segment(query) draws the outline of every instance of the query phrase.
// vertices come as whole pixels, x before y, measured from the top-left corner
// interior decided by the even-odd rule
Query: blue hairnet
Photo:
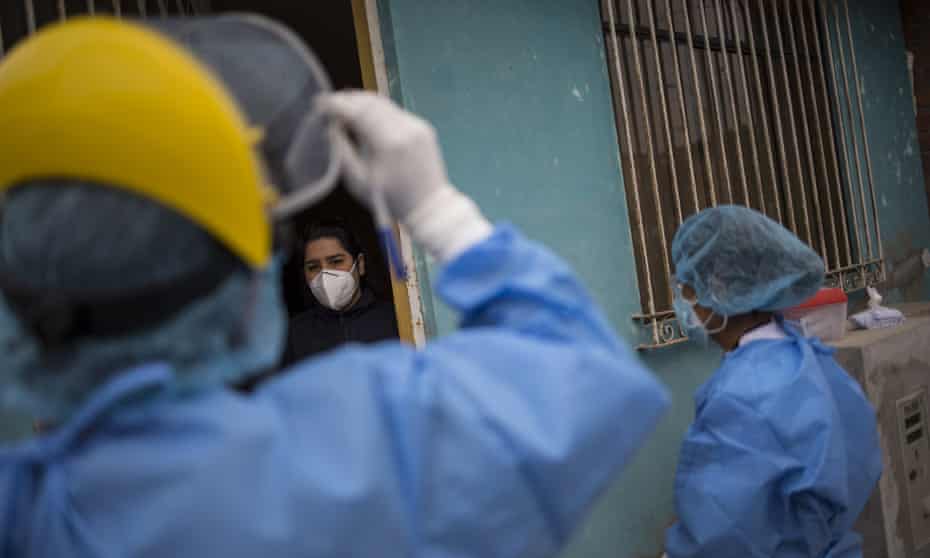
[[[123,369],[149,362],[166,362],[175,370],[179,392],[236,381],[275,365],[282,349],[286,320],[279,294],[280,262],[257,274],[243,269],[231,273],[212,290],[162,322],[124,336],[80,339],[74,345],[43,354],[39,342],[23,327],[5,299],[0,295],[0,346],[4,347],[4,365],[0,370],[0,407],[28,414],[32,418],[56,422],[64,419],[95,389]],[[93,186],[65,185],[31,185],[12,191],[5,201],[0,226],[0,271],[21,283],[44,290],[65,289],[104,294],[127,292],[188,274],[209,263],[221,247],[203,231],[170,210],[125,192]]]
[[[0,373],[0,406],[52,422],[64,420],[98,387],[126,368],[149,362],[164,362],[171,365],[176,375],[177,392],[185,392],[239,381],[276,365],[282,349],[286,321],[279,295],[278,264],[254,278],[243,272],[234,273],[213,293],[199,300],[159,327],[130,336],[101,340],[87,339],[69,350],[52,355],[41,355],[37,342],[21,328],[15,316],[0,296],[0,343],[7,351]]]
[[[697,294],[697,303],[722,315],[732,316],[757,311],[779,311],[799,304],[816,294],[824,281],[824,263],[816,253],[780,224],[749,208],[737,206],[721,206],[702,211],[686,220],[677,231],[672,246],[672,256],[677,283],[689,285]]]

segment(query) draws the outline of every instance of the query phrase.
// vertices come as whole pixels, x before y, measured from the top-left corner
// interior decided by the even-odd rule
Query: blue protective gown
[[[700,557],[705,558],[861,558],[861,537],[851,530],[881,474],[882,466],[874,411],[857,384],[833,359],[832,350],[786,326],[784,339],[752,341],[728,354],[719,370],[696,394],[696,418],[682,445],[675,485],[676,506],[679,520],[667,531],[666,550],[669,558]]]
[[[51,435],[0,451],[0,557],[154,557],[413,556],[549,556],[561,547],[590,504],[650,432],[667,403],[663,389],[616,336],[568,267],[553,255],[505,227],[449,264],[438,282],[438,292],[463,315],[463,329],[418,351],[397,343],[351,347],[302,363],[248,397],[220,388],[184,397],[170,394],[171,369],[157,363],[130,370],[100,389],[78,414]]]

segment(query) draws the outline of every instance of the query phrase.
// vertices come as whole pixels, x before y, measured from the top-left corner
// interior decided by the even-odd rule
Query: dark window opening
[[[326,69],[335,89],[363,88],[363,79],[351,2],[297,2],[292,0],[117,0],[9,0],[0,3],[0,57],[29,35],[30,31],[66,18],[90,14],[153,18],[165,16],[188,16],[200,13],[251,12],[268,16],[289,26],[308,44]],[[371,214],[341,187],[326,198],[296,217],[294,227],[295,238],[309,222],[338,219],[346,224],[357,237],[366,258],[366,274],[364,283],[378,299],[394,305],[390,271],[384,257]],[[295,246],[284,268],[283,293],[288,312],[292,317],[308,309],[314,302],[303,276],[303,246]]]

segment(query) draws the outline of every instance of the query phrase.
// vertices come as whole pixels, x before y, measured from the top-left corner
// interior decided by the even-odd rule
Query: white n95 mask
[[[333,270],[321,270],[318,274],[310,283],[311,292],[318,302],[324,306],[336,311],[341,311],[350,303],[357,289],[357,283],[353,275],[357,262],[349,271]]]

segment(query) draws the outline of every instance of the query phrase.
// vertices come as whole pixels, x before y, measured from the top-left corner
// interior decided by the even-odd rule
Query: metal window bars
[[[69,17],[68,0],[22,0],[23,18],[22,22],[25,23],[25,34],[30,35],[45,23],[50,23],[52,19],[63,20]],[[117,17],[130,14],[144,18],[155,15],[155,10],[149,10],[149,0],[135,0],[135,13],[133,13],[132,0],[111,0],[104,5],[109,5],[108,12]],[[174,15],[185,16],[209,12],[209,0],[175,0]],[[21,38],[23,31],[16,32],[17,26],[11,26],[7,20],[6,31],[13,27],[13,33],[5,33],[4,20],[0,17],[0,59],[12,43]],[[81,7],[70,6],[75,16],[83,7],[83,13],[94,15],[101,11],[97,0],[84,0]],[[165,0],[155,0],[158,16],[165,17],[172,14]]]
[[[827,266],[827,284],[853,291],[883,281],[885,271],[870,152],[848,0],[602,0],[602,13],[640,293],[642,312],[632,317],[645,328],[641,350],[662,347],[686,340],[672,312],[671,240],[678,225],[691,214],[722,203],[751,206],[785,225],[822,256]]]
[[[22,37],[23,33],[30,35],[35,32],[43,24],[52,21],[39,21],[37,14],[37,7],[52,10],[45,19],[57,17],[58,20],[65,20],[69,17],[67,0],[22,0],[23,20],[18,20],[25,23],[25,32],[17,25],[10,25],[8,20],[4,21],[5,15],[0,18],[0,59],[11,44]],[[209,13],[210,9],[210,0],[176,0],[176,14],[182,16]],[[136,0],[136,16],[144,18],[149,17],[149,0]],[[83,4],[84,12],[90,15],[98,14],[98,8],[96,0],[85,0]],[[112,14],[117,17],[122,17],[124,13],[124,0],[112,0]],[[160,17],[166,17],[171,14],[165,0],[155,0],[158,9],[157,12]],[[75,11],[74,16],[82,8],[70,7]],[[128,7],[130,13],[133,7]]]
[[[35,33],[36,28],[36,24],[35,9],[32,0],[24,0],[25,5],[27,28],[29,34]]]

